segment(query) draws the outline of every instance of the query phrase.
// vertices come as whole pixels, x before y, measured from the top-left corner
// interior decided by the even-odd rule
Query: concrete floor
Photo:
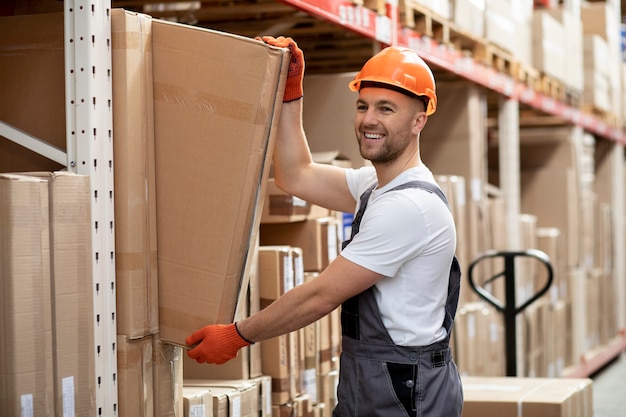
[[[592,376],[593,382],[593,399],[594,417],[626,417],[626,353],[622,353],[621,355],[596,374]]]

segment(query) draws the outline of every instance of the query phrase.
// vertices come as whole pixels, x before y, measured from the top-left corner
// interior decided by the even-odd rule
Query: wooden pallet
[[[385,0],[352,0],[351,2],[356,5],[358,5],[369,9],[375,12],[379,15],[383,16],[387,15],[387,11],[386,4]]]
[[[497,71],[508,75],[515,78],[518,74],[517,73],[519,66],[511,53],[497,46],[490,43],[477,45],[473,55],[476,61]]]
[[[526,85],[535,91],[541,91],[541,76],[540,72],[536,69],[520,62],[516,60],[513,64],[513,78],[517,81]]]
[[[539,92],[556,100],[561,102],[565,102],[565,86],[563,82],[551,76],[542,73],[541,76]]]
[[[583,113],[589,114],[605,123],[609,126],[613,128],[621,128],[621,122],[619,116],[613,112],[597,108],[596,106],[590,104],[586,104],[579,107]]]
[[[404,0],[399,2],[399,9],[400,21],[403,26],[411,28],[425,36],[429,37],[443,44],[449,44],[450,21],[438,15],[423,5],[411,0]]]

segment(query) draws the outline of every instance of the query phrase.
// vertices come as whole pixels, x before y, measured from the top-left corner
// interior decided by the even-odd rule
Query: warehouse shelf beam
[[[396,39],[394,31],[397,23],[387,16],[380,15],[368,8],[350,1],[342,0],[280,0],[290,5],[311,15],[332,23],[339,25],[371,39],[387,44],[394,44]],[[387,9],[393,16],[394,4],[388,4]]]
[[[53,161],[65,166],[67,163],[67,154],[62,150],[42,140],[7,123],[0,121],[0,135]]]
[[[116,330],[115,233],[113,195],[112,74],[110,1],[66,0],[64,4],[64,32],[67,164],[68,170],[90,177],[91,190],[92,258],[92,276],[94,296],[94,325],[96,390],[95,394],[96,412],[98,416],[116,417],[118,413]]]

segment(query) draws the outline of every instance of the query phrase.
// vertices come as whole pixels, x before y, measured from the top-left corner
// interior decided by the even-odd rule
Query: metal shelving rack
[[[96,392],[96,411],[98,416],[117,416],[117,404],[116,303],[115,272],[115,242],[113,162],[112,77],[110,1],[65,0],[64,5],[64,24],[66,111],[67,169],[90,177],[92,198],[91,202],[94,306],[94,331]]]
[[[66,152],[6,123],[0,121],[0,134],[21,145],[66,167],[70,171],[90,177],[91,189],[93,304],[96,390],[95,397],[97,416],[116,417],[117,413],[118,394],[117,385],[115,243],[113,160],[112,77],[110,1],[64,0],[64,34],[66,113]]]
[[[97,416],[115,417],[117,413],[118,392],[117,385],[116,317],[115,238],[113,178],[113,160],[112,81],[110,1],[64,0],[64,34],[66,113],[66,152],[6,123],[0,121],[0,134],[21,145],[66,167],[70,171],[90,177],[91,189],[93,304],[96,390],[95,399]]]

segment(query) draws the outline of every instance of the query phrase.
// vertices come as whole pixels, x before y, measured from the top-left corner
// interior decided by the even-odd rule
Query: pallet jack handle
[[[488,251],[481,254],[468,266],[468,278],[471,288],[481,297],[504,315],[506,340],[506,366],[507,376],[517,376],[516,316],[548,291],[553,281],[553,270],[548,255],[539,250],[531,249],[523,251]],[[541,289],[518,307],[516,300],[515,269],[515,259],[519,257],[528,257],[535,258],[543,264],[547,271],[547,281]],[[476,265],[489,258],[504,258],[504,271],[494,275],[485,282],[490,282],[501,277],[505,277],[505,304],[483,287],[475,283],[473,271]]]

